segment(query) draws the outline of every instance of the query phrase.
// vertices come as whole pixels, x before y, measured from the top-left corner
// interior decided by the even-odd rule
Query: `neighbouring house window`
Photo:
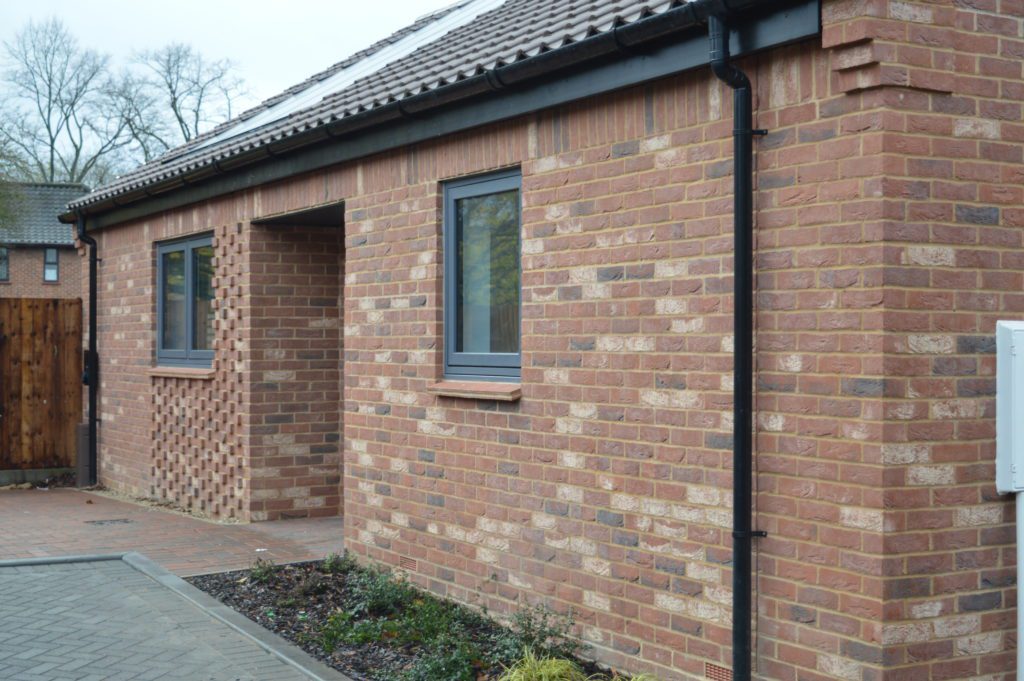
[[[157,245],[157,359],[159,364],[210,366],[213,356],[213,257],[212,236],[204,236]]]
[[[57,248],[44,248],[44,261],[43,278],[44,282],[57,282],[59,279],[59,253]]]
[[[504,380],[516,380],[520,375],[521,360],[520,347],[520,236],[521,176],[517,170],[449,182],[444,185],[444,234],[445,290],[444,309],[445,347],[445,376],[452,378]]]
[[[9,281],[9,262],[8,249],[5,247],[0,247],[0,281]]]

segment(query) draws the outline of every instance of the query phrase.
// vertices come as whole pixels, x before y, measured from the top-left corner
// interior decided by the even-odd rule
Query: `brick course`
[[[601,661],[674,679],[705,676],[705,663],[729,666],[731,478],[731,94],[702,70],[334,168],[102,231],[103,480],[109,484],[246,520],[337,512],[337,437],[343,437],[346,543],[358,555],[407,569],[426,588],[503,614],[537,600],[576,613],[581,634]],[[756,526],[770,535],[757,543],[757,677],[784,680],[847,679],[1008,678],[1013,665],[1014,554],[1011,505],[994,494],[993,341],[995,319],[1024,315],[1024,252],[1021,4],[1014,0],[974,0],[970,3],[825,0],[823,37],[743,61],[755,85],[756,125],[771,131],[757,142]],[[523,169],[523,359],[521,400],[514,403],[441,397],[427,391],[442,373],[441,181],[513,165]],[[153,241],[214,229],[219,305],[215,368],[212,379],[153,378]],[[344,245],[331,231],[256,227],[250,219],[344,199]]]

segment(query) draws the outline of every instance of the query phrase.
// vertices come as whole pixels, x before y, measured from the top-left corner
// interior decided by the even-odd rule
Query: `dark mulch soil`
[[[325,574],[318,569],[320,563],[299,563],[280,567],[273,578],[264,584],[253,583],[248,570],[206,575],[188,578],[189,582],[264,627],[294,643],[316,658],[359,681],[374,681],[373,672],[377,670],[399,668],[409,663],[404,653],[383,645],[370,645],[355,647],[341,646],[332,653],[327,653],[317,640],[320,628],[331,614],[345,608],[345,574]],[[321,579],[321,592],[302,596],[303,587],[314,573]]]

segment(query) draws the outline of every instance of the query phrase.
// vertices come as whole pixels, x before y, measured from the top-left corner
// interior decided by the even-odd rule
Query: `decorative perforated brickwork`
[[[248,399],[243,372],[224,370],[243,361],[238,337],[248,310],[232,283],[242,275],[248,252],[241,225],[218,226],[214,233],[216,288],[214,307],[216,312],[213,375],[207,379],[154,376],[153,384],[152,478],[149,491],[151,497],[168,501],[217,518],[249,518],[251,510],[247,502],[249,469],[241,442]]]
[[[228,218],[234,210],[244,210],[244,202],[227,202],[218,211],[167,218],[157,230],[150,225],[112,228],[101,232],[104,261],[100,279],[109,285],[102,305],[118,324],[105,343],[102,395],[105,414],[101,439],[101,467],[105,483],[138,495],[163,500],[215,517],[249,520],[338,515],[340,508],[341,354],[340,305],[342,229],[258,228]],[[209,375],[154,366],[154,244],[164,239],[214,231],[216,291],[215,358]]]

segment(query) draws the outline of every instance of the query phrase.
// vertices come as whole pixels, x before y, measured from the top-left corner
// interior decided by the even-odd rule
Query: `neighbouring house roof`
[[[0,183],[5,206],[4,215],[0,217],[0,244],[11,245],[69,246],[74,244],[73,230],[67,225],[60,222],[58,217],[69,203],[88,192],[88,188],[82,184],[60,183],[13,183]]]
[[[632,46],[624,44],[631,30],[643,40],[656,40],[700,24],[711,13],[728,9],[740,14],[774,5],[777,0],[465,0],[421,18],[409,26],[185,144],[70,203],[63,219],[71,220],[71,210],[97,214],[188,185],[319,142],[353,134],[389,122],[386,115],[418,117],[426,111],[550,74],[607,56],[617,50],[628,54]]]

